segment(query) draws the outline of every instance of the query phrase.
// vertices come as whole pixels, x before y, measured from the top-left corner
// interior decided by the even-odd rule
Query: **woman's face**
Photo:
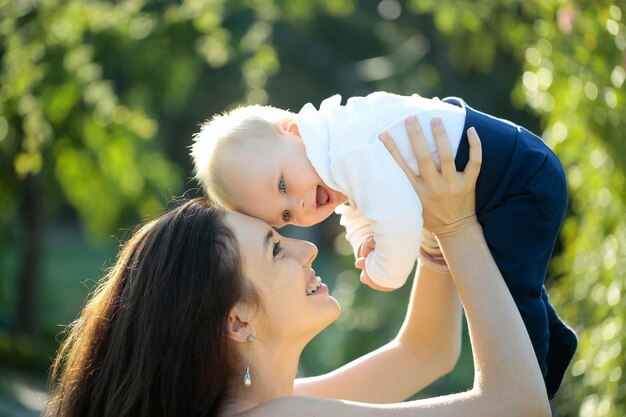
[[[329,295],[327,286],[320,282],[311,266],[318,252],[314,245],[305,241],[283,237],[265,222],[236,212],[229,212],[226,216],[226,221],[234,232],[241,250],[244,275],[254,286],[262,300],[262,307],[257,319],[257,337],[264,337],[276,339],[302,339],[305,343],[339,317],[340,309],[336,300]]]

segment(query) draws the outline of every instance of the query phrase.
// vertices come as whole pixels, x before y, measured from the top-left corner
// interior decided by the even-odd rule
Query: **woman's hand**
[[[469,161],[463,172],[457,172],[455,167],[454,160],[445,129],[440,119],[436,118],[431,121],[431,126],[437,147],[441,164],[441,172],[437,169],[419,123],[416,117],[412,116],[407,119],[406,125],[411,144],[416,157],[421,175],[417,176],[410,169],[400,154],[392,138],[386,133],[382,133],[379,138],[405,173],[419,197],[424,209],[423,216],[425,228],[432,231],[437,235],[437,231],[444,227],[454,224],[475,214],[475,187],[482,160],[482,152],[480,140],[474,128],[468,129],[468,136],[470,148]]]

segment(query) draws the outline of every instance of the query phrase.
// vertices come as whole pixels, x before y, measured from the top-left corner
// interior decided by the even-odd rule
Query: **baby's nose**
[[[293,207],[292,210],[294,213],[302,215],[306,214],[311,211],[311,208],[306,199],[303,195],[302,197],[296,197],[292,202]]]

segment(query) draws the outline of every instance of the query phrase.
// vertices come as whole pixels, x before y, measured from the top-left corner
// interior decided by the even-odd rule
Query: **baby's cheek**
[[[316,219],[320,216],[309,215],[311,214],[307,214],[305,215],[299,216],[299,218],[293,223],[296,225],[302,227],[308,227],[320,222]]]
[[[328,218],[333,214],[334,210],[335,209],[331,206],[327,206],[320,208],[312,220],[310,224],[311,225],[317,224],[320,223]]]

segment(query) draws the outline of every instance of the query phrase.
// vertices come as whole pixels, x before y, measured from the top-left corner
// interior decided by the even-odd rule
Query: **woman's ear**
[[[228,338],[237,342],[247,342],[249,336],[256,337],[256,333],[253,327],[250,323],[250,309],[237,304],[233,309],[232,309],[227,322],[227,328]]]
[[[300,137],[300,134],[296,119],[290,118],[284,118],[286,119],[282,119],[279,123],[279,130],[283,133],[291,134]]]

